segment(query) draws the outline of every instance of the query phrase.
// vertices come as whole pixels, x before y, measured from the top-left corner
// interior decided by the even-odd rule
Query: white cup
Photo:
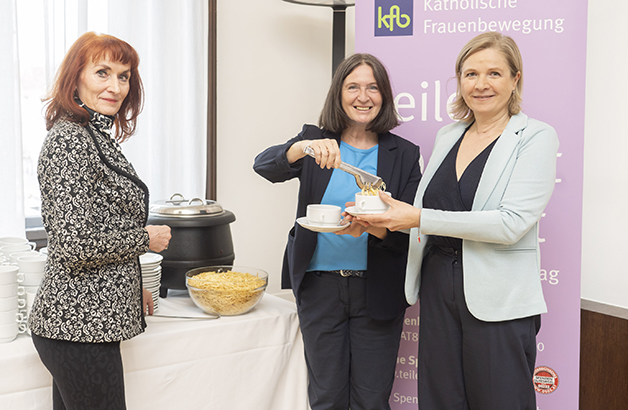
[[[17,322],[26,322],[28,318],[27,312],[24,308],[23,310],[18,310],[18,312],[16,316],[17,320]]]
[[[23,317],[21,313],[19,313],[19,311],[16,307],[16,309],[5,311],[0,311],[0,325],[2,325],[9,324],[13,322],[17,322],[21,321]]]
[[[20,296],[18,292],[18,284],[16,283],[11,283],[13,284],[8,284],[0,285],[0,298],[9,298],[15,296]]]
[[[22,286],[24,290],[24,292],[19,296],[23,296],[27,294],[25,293],[31,292],[36,293],[38,290],[40,286],[40,284],[36,285],[34,285]],[[18,288],[18,292],[19,294],[19,290]],[[19,284],[18,286],[20,286]]]
[[[0,325],[0,343],[4,343],[9,342],[13,340],[17,337],[18,331],[18,324],[16,320],[12,323],[3,325]]]
[[[307,206],[306,217],[309,223],[314,225],[333,226],[338,225],[341,219],[341,214],[342,210],[339,206],[322,204],[311,204]]]
[[[0,285],[15,284],[17,282],[18,266],[0,266]]]
[[[19,272],[17,276],[17,281],[21,286],[28,287],[38,287],[43,279],[44,273],[27,273]]]
[[[16,294],[15,296],[3,298],[0,298],[0,312],[3,312],[18,309],[20,308],[20,303],[25,301],[21,299],[19,299]]]
[[[0,237],[0,247],[6,245],[16,245],[25,244],[29,243],[28,239],[20,237]]]
[[[379,195],[364,195],[360,192],[355,194],[355,206],[359,212],[368,212],[377,213],[384,212],[390,208],[390,206],[380,199]],[[391,195],[387,191],[386,194]]]
[[[39,252],[31,250],[27,251],[21,251],[12,253],[8,255],[10,263],[14,265],[17,265],[17,258],[21,256],[36,256],[41,255]]]
[[[22,321],[18,323],[18,333],[20,334],[27,333],[30,335],[28,327],[26,321]]]
[[[17,258],[17,264],[21,273],[43,273],[44,271],[47,257],[42,254],[30,256],[31,255],[21,256]]]
[[[23,244],[7,244],[0,246],[0,254],[6,257],[9,257],[9,255],[16,252],[34,250],[36,245],[33,243],[25,243]]]
[[[30,289],[26,291],[25,300],[26,308],[29,314],[35,299],[37,293],[36,289],[31,291]]]

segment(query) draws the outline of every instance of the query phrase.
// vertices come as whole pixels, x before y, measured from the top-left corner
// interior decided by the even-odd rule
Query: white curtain
[[[2,195],[0,202],[0,236],[25,236],[24,203],[22,168],[22,150],[21,135],[19,69],[17,42],[17,35],[16,4],[15,0],[2,0],[0,4],[0,53],[2,60],[0,67],[0,88],[2,92],[2,98],[0,98],[0,191]]]
[[[146,98],[143,113],[139,116],[136,134],[122,145],[123,151],[150,190],[151,201],[169,198],[173,193],[181,193],[187,198],[199,197],[204,198],[206,179],[206,147],[208,52],[208,5],[206,0],[66,0],[62,2],[46,0],[49,4],[49,14],[53,23],[49,29],[49,35],[57,37],[56,46],[49,46],[49,60],[58,65],[65,52],[78,36],[87,31],[94,31],[115,36],[127,42],[136,49],[140,57],[140,73],[144,85]],[[58,51],[58,44],[64,44],[65,49],[61,55]]]
[[[138,132],[127,142],[122,144],[123,150],[150,189],[151,201],[168,198],[177,191],[187,198],[199,197],[205,199],[206,165],[208,61],[208,6],[205,0],[109,0],[109,33],[126,41],[136,49],[140,56],[139,70],[145,87],[146,103],[138,122]]]
[[[0,67],[0,83],[2,91],[0,102],[0,185],[2,196],[0,203],[0,236],[25,236],[23,154],[28,152],[29,170],[27,190],[37,191],[33,169],[44,133],[43,124],[34,128],[29,124],[28,138],[22,139],[23,128],[21,124],[18,21],[27,13],[43,28],[40,41],[44,43],[45,69],[39,78],[45,77],[45,85],[34,99],[43,96],[67,50],[80,35],[87,31],[111,34],[126,41],[136,49],[140,56],[140,73],[144,82],[146,99],[143,113],[139,117],[136,134],[121,147],[151,191],[151,201],[168,198],[176,191],[189,198],[205,196],[208,51],[208,3],[204,0],[44,0],[38,2],[17,4],[15,0],[1,0],[0,5],[0,55],[4,58]],[[25,56],[37,56],[36,52],[27,48]],[[31,115],[24,109],[25,117],[41,115],[41,111]],[[33,28],[27,34],[32,37],[38,35]],[[41,138],[32,143],[33,135]]]

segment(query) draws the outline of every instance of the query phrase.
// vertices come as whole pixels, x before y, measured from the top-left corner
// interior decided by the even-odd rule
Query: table
[[[257,306],[245,315],[215,319],[180,319],[156,317],[147,317],[148,326],[145,333],[121,344],[125,375],[127,406],[129,410],[218,409],[307,410],[307,373],[295,304],[267,293]],[[35,410],[52,408],[51,391],[51,377],[41,362],[28,335],[21,335],[13,342],[0,345],[0,409],[22,409]],[[195,316],[207,317],[193,303],[186,292],[177,294],[171,290],[167,299],[160,299],[158,314]]]

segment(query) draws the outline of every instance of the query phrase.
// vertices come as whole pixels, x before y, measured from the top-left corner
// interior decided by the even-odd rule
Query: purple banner
[[[393,131],[418,144],[427,164],[437,130],[453,121],[447,113],[447,103],[456,93],[455,60],[462,46],[475,35],[488,31],[498,31],[513,38],[520,47],[524,64],[523,112],[530,117],[549,123],[557,130],[560,142],[557,164],[557,185],[540,224],[541,256],[541,279],[549,312],[542,317],[542,327],[537,339],[537,372],[533,381],[537,390],[537,410],[578,409],[579,381],[581,232],[583,162],[587,0],[416,0],[412,2],[400,0],[359,0],[356,5],[356,52],[367,52],[375,55],[383,61],[390,73],[398,111],[404,123]],[[417,410],[417,368],[419,307],[414,305],[407,312],[397,366],[396,380],[390,402],[394,410]]]

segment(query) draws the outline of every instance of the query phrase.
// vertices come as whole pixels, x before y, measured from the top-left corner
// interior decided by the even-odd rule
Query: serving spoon
[[[384,182],[381,177],[376,176],[361,169],[343,162],[340,163],[339,169],[350,174],[355,177],[356,182],[359,188],[364,190],[373,189],[379,189],[384,186]],[[306,146],[303,151],[306,154],[314,158],[315,158],[315,152],[310,146]]]

